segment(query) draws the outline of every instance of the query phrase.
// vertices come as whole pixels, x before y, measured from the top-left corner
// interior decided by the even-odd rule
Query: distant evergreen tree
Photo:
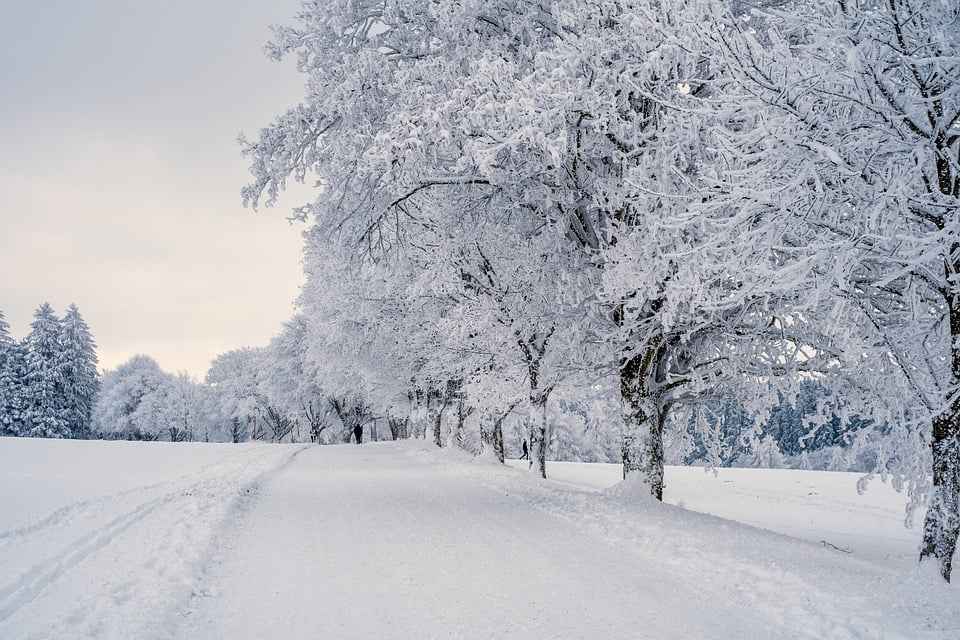
[[[23,351],[21,345],[10,336],[8,323],[0,310],[0,435],[20,435],[22,431],[22,403]]]
[[[6,320],[5,315],[1,309],[0,311],[0,358],[4,358],[7,349],[14,341],[9,332],[9,324]]]
[[[830,447],[847,447],[857,432],[871,423],[857,416],[850,416],[845,424],[838,415],[818,416],[818,407],[821,400],[831,394],[831,390],[813,380],[801,382],[795,402],[791,403],[784,398],[772,409],[767,420],[757,429],[756,421],[736,398],[707,400],[704,405],[707,422],[713,427],[714,441],[708,443],[695,428],[692,416],[687,427],[693,444],[684,462],[689,464],[706,462],[720,466],[755,465],[779,465],[784,462],[783,456],[796,457]],[[810,425],[811,419],[816,427]]]
[[[30,332],[25,341],[25,365],[23,393],[26,435],[37,437],[71,437],[65,404],[64,384],[61,353],[62,324],[49,303],[43,303],[35,313]]]
[[[812,380],[802,382],[795,404],[791,404],[783,401],[773,409],[763,431],[772,436],[777,442],[785,455],[795,456],[833,446],[842,447],[849,445],[853,435],[871,423],[857,416],[852,416],[844,423],[838,415],[832,415],[815,420],[819,425],[813,430],[807,422],[818,414],[818,405],[822,399],[831,395],[831,390]]]
[[[26,359],[25,355],[26,351],[24,343],[15,341],[7,352],[5,364],[0,368],[0,394],[3,398],[0,408],[0,432],[10,435],[25,435],[26,406],[25,391]]]
[[[72,436],[77,438],[88,437],[91,431],[92,414],[100,384],[100,379],[97,366],[96,346],[88,326],[82,317],[76,305],[71,304],[63,318],[60,345],[61,349],[60,366],[63,388],[65,418]]]
[[[1,309],[0,312],[0,372],[2,372],[7,359],[15,346],[15,342],[9,332],[9,325]],[[2,410],[6,396],[4,387],[0,385],[0,410]],[[0,417],[0,424],[2,424],[2,417]]]
[[[749,454],[754,434],[755,420],[746,411],[740,402],[733,398],[714,398],[705,401],[700,418],[706,421],[712,427],[704,432],[696,428],[697,415],[691,415],[686,428],[691,438],[690,450],[683,459],[684,464],[706,463],[722,467],[734,466],[742,456]]]

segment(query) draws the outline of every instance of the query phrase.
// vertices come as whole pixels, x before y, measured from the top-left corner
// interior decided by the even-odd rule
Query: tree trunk
[[[648,349],[641,353],[625,359],[620,369],[620,383],[623,408],[624,430],[622,445],[623,473],[624,480],[636,472],[640,474],[655,499],[662,501],[664,484],[664,465],[663,432],[666,415],[661,409],[659,400],[650,393],[648,377],[660,350],[660,341],[655,341]]]
[[[466,418],[473,412],[473,408],[467,408],[464,399],[462,398],[458,401],[457,410],[457,420],[455,428],[451,432],[447,446],[455,447],[463,449],[463,431]]]
[[[924,524],[923,539],[919,561],[935,560],[944,579],[949,583],[951,578],[952,561],[960,535],[960,398],[954,398],[943,412],[934,418],[932,431],[933,489]],[[960,302],[952,295],[947,297],[950,304],[951,350],[952,378],[950,388],[953,394],[960,383]]]
[[[951,577],[952,560],[960,534],[960,453],[960,414],[955,403],[948,410],[935,418],[933,425],[932,451],[933,455],[933,491],[925,520],[920,560],[931,559],[938,562],[941,575],[949,582]]]
[[[436,412],[433,421],[433,438],[434,444],[438,447],[443,447],[442,438],[442,434],[441,430],[442,426],[442,416],[443,412],[442,409]]]
[[[488,452],[495,450],[494,441],[494,423],[491,415],[488,411],[484,410],[481,416],[480,436],[481,450],[481,455],[484,455]]]
[[[649,487],[651,495],[662,502],[664,485],[664,457],[663,438],[664,416],[661,411],[650,415],[642,412],[625,415],[625,431],[622,444],[623,470],[624,479],[638,472]]]
[[[663,435],[666,413],[662,411],[656,411],[647,422],[645,430],[641,431],[645,437],[643,449],[643,461],[641,471],[653,497],[659,501],[663,501],[664,481],[664,462],[665,458],[664,454]]]
[[[530,455],[531,470],[536,466],[536,471],[541,478],[546,478],[546,459],[548,443],[547,424],[546,395],[531,401],[535,412],[530,425],[531,440]]]
[[[512,403],[508,409],[499,415],[493,413],[485,410],[481,417],[481,440],[482,452],[492,451],[496,458],[501,464],[505,463],[505,451],[502,424],[518,403]]]
[[[492,432],[492,443],[494,454],[500,463],[505,463],[505,455],[502,425],[503,419],[499,419],[494,421]]]

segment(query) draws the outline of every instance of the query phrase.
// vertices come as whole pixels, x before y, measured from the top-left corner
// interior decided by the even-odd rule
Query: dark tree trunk
[[[408,429],[410,418],[408,417],[402,420],[394,417],[388,417],[388,424],[392,439],[395,440],[409,438]]]
[[[455,431],[451,434],[450,441],[451,446],[463,449],[463,432],[466,418],[473,413],[474,408],[466,406],[465,398],[461,397],[458,402],[457,409],[457,421]]]
[[[263,425],[259,419],[255,416],[248,416],[247,420],[248,424],[248,431],[250,435],[250,439],[258,441],[263,440],[265,433]]]
[[[502,425],[503,420],[502,418],[495,421],[493,427],[491,436],[493,449],[495,456],[500,463],[505,463],[505,455],[503,434]]]
[[[492,415],[485,411],[481,417],[480,436],[481,450],[481,454],[485,454],[488,452],[493,451],[493,439],[494,439]]]
[[[622,445],[623,479],[638,472],[649,487],[651,495],[658,500],[663,500],[664,473],[663,429],[666,417],[659,398],[650,389],[649,379],[656,366],[661,350],[662,340],[655,340],[641,353],[624,358],[620,370],[620,384],[623,407],[624,431]]]
[[[243,441],[246,431],[238,417],[231,418],[231,439],[233,443],[239,443]]]
[[[952,561],[960,535],[960,398],[953,398],[947,409],[934,418],[932,427],[933,489],[924,524],[923,539],[919,561],[935,560],[944,579],[949,582],[951,578]],[[960,301],[952,294],[947,298],[950,306],[951,352],[951,394],[960,382]]]
[[[436,412],[433,421],[433,438],[434,444],[438,447],[443,447],[442,438],[442,410]]]
[[[531,438],[531,450],[530,460],[531,468],[535,465],[537,474],[542,478],[546,479],[546,461],[548,444],[547,415],[546,407],[547,396],[543,395],[536,398],[533,403],[534,413],[530,426]]]
[[[533,421],[530,417],[526,417],[525,423],[527,434],[526,441],[529,445],[527,452],[526,458],[528,461],[528,468],[532,471],[533,465],[533,457],[532,452],[534,444],[535,431]]]
[[[517,333],[517,342],[526,362],[530,388],[529,401],[532,413],[529,424],[530,458],[530,468],[532,469],[535,461],[537,466],[537,472],[542,478],[546,478],[546,458],[548,443],[548,426],[546,408],[548,399],[554,385],[542,386],[541,369],[548,344],[557,327],[554,326],[542,333],[538,332],[525,341]]]
[[[492,451],[497,460],[501,463],[505,463],[505,451],[502,424],[520,402],[514,402],[504,412],[499,415],[485,412],[481,424],[481,442],[484,452],[488,451]]]
[[[425,395],[426,397],[426,410],[424,414],[418,422],[418,429],[419,433],[418,437],[423,440],[427,440],[428,432],[432,427],[434,416],[434,410],[432,409],[433,395],[428,391]]]

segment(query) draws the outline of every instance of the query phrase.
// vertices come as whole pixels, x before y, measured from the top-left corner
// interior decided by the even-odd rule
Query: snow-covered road
[[[719,519],[641,500],[635,495],[600,495],[541,482],[511,470],[477,463],[457,454],[432,451],[418,443],[310,448],[272,479],[209,571],[174,635],[180,638],[338,638],[604,638],[667,640],[701,638],[948,638],[960,624],[957,606],[931,610],[928,602],[954,591],[916,593],[917,585],[870,564],[824,548]]]
[[[328,447],[311,449],[275,478],[262,496],[243,534],[215,582],[213,598],[202,599],[184,638],[367,638],[631,638],[764,637],[765,622],[741,616],[732,620],[700,593],[690,600],[691,591],[642,565],[565,521],[530,508],[522,500],[431,464],[398,454],[395,447],[373,445],[360,448]]]

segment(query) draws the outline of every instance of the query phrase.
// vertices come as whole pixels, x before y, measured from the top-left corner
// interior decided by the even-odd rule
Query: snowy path
[[[599,495],[537,481],[511,470],[476,463],[455,454],[430,451],[418,443],[310,448],[276,475],[229,536],[173,635],[180,638],[338,638],[612,638],[660,640],[706,638],[949,638],[960,630],[960,605],[956,589],[917,589],[917,577],[899,576],[860,560],[787,537],[663,505],[650,504],[631,495]],[[935,599],[951,603],[931,610]]]

